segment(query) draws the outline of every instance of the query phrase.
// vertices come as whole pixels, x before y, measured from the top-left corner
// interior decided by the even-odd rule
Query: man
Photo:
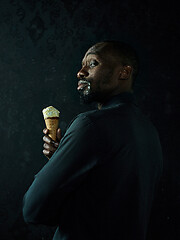
[[[34,181],[25,195],[23,210],[24,218],[27,223],[42,224],[58,227],[53,239],[58,240],[145,240],[153,200],[162,169],[162,155],[158,135],[154,127],[138,108],[133,95],[132,85],[138,70],[138,62],[134,50],[128,45],[121,42],[108,41],[98,43],[91,47],[84,56],[81,69],[78,73],[78,91],[82,100],[87,103],[94,101],[98,103],[98,109],[80,114],[71,122],[65,134],[60,141],[54,142],[47,136],[48,130],[44,129],[44,148],[43,152],[50,160],[35,177]],[[56,133],[60,140],[60,128]]]

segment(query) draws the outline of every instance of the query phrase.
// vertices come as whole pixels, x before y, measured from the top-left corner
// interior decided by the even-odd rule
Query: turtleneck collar
[[[113,96],[110,98],[102,105],[101,109],[111,108],[117,106],[115,105],[120,105],[126,103],[130,103],[138,105],[137,104],[136,99],[133,93],[131,92],[123,92],[117,95]]]

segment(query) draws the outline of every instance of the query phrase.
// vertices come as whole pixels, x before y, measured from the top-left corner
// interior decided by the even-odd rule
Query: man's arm
[[[95,132],[93,124],[87,117],[81,114],[74,120],[66,132],[60,143],[58,149],[47,163],[36,176],[31,186],[24,196],[23,205],[23,213],[25,222],[33,223],[51,225],[57,225],[61,211],[61,206],[63,202],[69,194],[78,187],[89,172],[97,163],[97,141],[94,140]]]

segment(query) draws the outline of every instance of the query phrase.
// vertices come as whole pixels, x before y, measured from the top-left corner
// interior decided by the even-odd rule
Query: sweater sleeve
[[[23,214],[25,222],[29,223],[50,225],[53,226],[57,225],[60,217],[62,204],[71,192],[75,190],[79,186],[90,170],[96,166],[97,162],[97,153],[98,149],[97,139],[93,136],[97,135],[94,131],[93,125],[89,119],[84,115],[80,114],[72,122],[61,140],[58,148],[51,158],[35,177],[32,184],[26,193],[23,200]]]

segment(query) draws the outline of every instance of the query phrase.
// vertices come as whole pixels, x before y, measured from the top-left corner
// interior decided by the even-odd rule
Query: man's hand
[[[46,135],[43,137],[44,145],[43,143],[44,150],[43,148],[43,153],[49,160],[51,157],[57,149],[59,145],[59,143],[61,139],[61,131],[59,127],[57,130],[57,137],[56,141],[52,140],[48,135],[48,129],[44,128],[46,129],[43,129],[43,133]]]

